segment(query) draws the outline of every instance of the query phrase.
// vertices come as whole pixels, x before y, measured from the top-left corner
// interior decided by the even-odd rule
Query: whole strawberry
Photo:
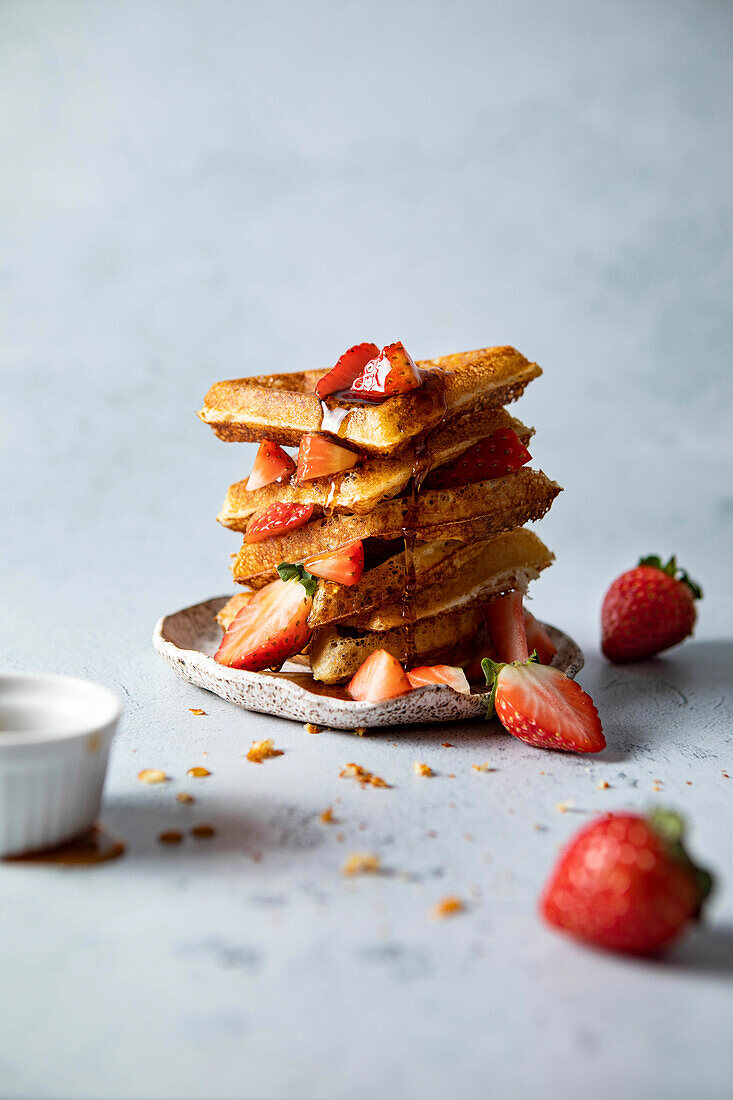
[[[695,600],[702,597],[702,590],[678,567],[674,555],[665,566],[657,555],[641,559],[637,567],[622,574],[611,585],[604,598],[601,615],[602,639],[602,651],[609,660],[618,663],[643,660],[678,644],[691,634],[696,620]]]
[[[633,813],[610,813],[594,820],[578,832],[561,854],[540,901],[540,913],[549,923],[578,938],[607,949],[635,954],[656,954],[668,946],[691,921],[699,917],[702,904],[712,888],[711,875],[693,865],[683,847],[684,824],[680,816],[658,808],[649,818]]]

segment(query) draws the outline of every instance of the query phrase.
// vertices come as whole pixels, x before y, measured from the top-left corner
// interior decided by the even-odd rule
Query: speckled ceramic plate
[[[317,684],[303,666],[289,661],[280,673],[254,673],[227,668],[215,662],[212,655],[218,647],[222,633],[214,616],[229,598],[224,595],[160,618],[152,638],[155,649],[174,672],[192,684],[208,690],[245,709],[337,729],[355,729],[479,719],[485,715],[485,692],[477,692],[469,696],[462,695],[445,685],[423,687],[403,696],[377,704],[356,702],[343,697],[343,689]],[[574,641],[555,627],[544,624],[558,651],[552,664],[573,678],[584,665],[583,654]]]

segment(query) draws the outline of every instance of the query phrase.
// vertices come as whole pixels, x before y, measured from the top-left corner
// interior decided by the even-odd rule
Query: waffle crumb
[[[435,904],[430,911],[433,919],[444,919],[448,917],[456,915],[464,910],[464,904],[461,899],[454,895],[450,895],[445,897]]]
[[[485,763],[479,764],[472,764],[472,769],[478,772],[484,773],[493,772],[497,770],[489,765],[488,761],[483,762]]]
[[[182,833],[177,830],[167,830],[159,833],[157,839],[159,843],[167,845],[176,845],[181,843],[184,839]]]
[[[338,774],[342,778],[352,778],[358,781],[362,787],[369,785],[376,787],[388,788],[390,786],[381,777],[369,772],[358,764],[350,763]]]
[[[187,777],[192,778],[204,778],[210,776],[210,772],[207,768],[200,766],[195,766],[187,770]]]
[[[306,723],[304,729],[309,734],[317,734],[321,732],[321,730],[319,726],[313,723]]]
[[[216,834],[216,830],[213,826],[206,824],[200,824],[191,828],[190,832],[192,836],[198,839],[212,839]]]
[[[177,802],[187,804],[194,802],[194,797],[190,793],[184,791],[177,793],[175,797]]]
[[[557,803],[556,808],[557,812],[561,813],[565,813],[574,806],[575,803],[571,800],[568,800]]]
[[[448,741],[441,743],[442,748],[443,747],[454,747],[453,743],[447,742]]]
[[[334,823],[333,811],[331,805],[319,814],[319,819],[322,823],[326,824],[330,824]]]
[[[352,852],[345,861],[342,867],[342,874],[347,876],[371,873],[377,873],[380,869],[380,859],[376,854],[365,852]]]
[[[198,708],[189,708],[190,713],[195,716],[205,716],[206,714],[205,710]]]
[[[597,790],[604,790],[610,788],[609,782],[605,780],[601,780],[597,785]]]
[[[168,777],[166,773],[159,769],[144,769],[139,772],[137,777],[139,781],[148,784],[153,784],[167,781]]]
[[[357,736],[363,737],[366,733],[366,727],[356,727],[353,732]]]
[[[283,755],[283,752],[274,748],[274,742],[271,738],[259,741],[254,741],[249,751],[247,752],[246,757],[250,762],[261,764],[265,759],[278,756]]]
[[[432,768],[427,764],[416,761],[413,764],[413,771],[418,776],[430,777],[434,775]]]

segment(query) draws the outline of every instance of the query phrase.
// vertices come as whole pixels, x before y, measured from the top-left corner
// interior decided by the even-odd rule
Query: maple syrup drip
[[[337,405],[330,409],[324,400],[320,401],[322,411],[321,430],[337,436],[344,419],[349,415],[349,409],[344,406]]]
[[[165,830],[158,834],[157,839],[159,843],[166,845],[176,845],[182,843],[184,838],[182,833],[177,830]]]
[[[351,701],[351,697],[347,693],[345,684],[326,684],[314,679],[311,672],[285,672],[280,671],[268,674],[280,679],[284,679],[296,684],[315,695],[331,698]]]
[[[5,862],[66,865],[71,866],[90,866],[110,861],[119,858],[126,851],[124,842],[108,833],[99,825],[94,825],[86,832],[80,836],[59,846],[32,853],[3,857]]]
[[[213,838],[216,834],[216,830],[213,826],[206,824],[200,824],[191,828],[190,832],[193,837],[200,839],[208,839]]]
[[[192,778],[198,778],[207,777],[211,774],[209,770],[201,766],[196,766],[191,768],[187,772],[187,777]]]

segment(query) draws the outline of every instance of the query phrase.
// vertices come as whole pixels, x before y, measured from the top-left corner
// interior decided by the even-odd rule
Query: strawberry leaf
[[[697,883],[699,902],[695,916],[699,919],[703,904],[713,888],[715,881],[709,872],[695,865],[686,850],[683,843],[686,828],[684,819],[673,811],[658,806],[649,816],[650,822],[670,854],[690,872]]]
[[[678,580],[685,584],[690,590],[694,599],[701,599],[703,595],[701,587],[694,581],[689,576],[686,571],[677,566],[676,555],[673,555],[665,565],[658,555],[649,555],[639,559],[638,566],[648,566],[660,569],[665,574]]]
[[[306,591],[307,595],[312,596],[315,594],[318,582],[316,577],[309,573],[302,564],[282,563],[277,567],[277,571],[282,581],[296,580],[302,584]]]

